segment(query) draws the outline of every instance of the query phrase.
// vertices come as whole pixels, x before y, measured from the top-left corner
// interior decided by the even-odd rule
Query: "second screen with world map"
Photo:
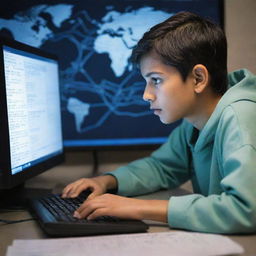
[[[6,3],[2,5],[0,13],[0,30],[1,34],[58,55],[60,66],[60,72],[62,111],[64,143],[65,147],[92,147],[113,146],[146,145],[159,144],[163,143],[171,132],[179,123],[164,125],[149,109],[149,104],[142,99],[145,83],[137,70],[131,67],[130,58],[132,49],[145,32],[151,27],[163,21],[179,11],[193,11],[222,25],[222,1],[212,0],[193,0],[189,1],[155,0],[144,1],[138,0],[129,0],[43,1],[20,1],[14,1],[11,6]]]

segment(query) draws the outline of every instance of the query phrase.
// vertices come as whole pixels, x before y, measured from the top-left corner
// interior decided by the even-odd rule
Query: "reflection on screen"
[[[7,106],[10,143],[11,167],[13,175],[62,151],[62,139],[60,115],[58,68],[58,64],[53,60],[26,53],[22,51],[16,50],[10,47],[4,46],[3,50],[6,87]]]

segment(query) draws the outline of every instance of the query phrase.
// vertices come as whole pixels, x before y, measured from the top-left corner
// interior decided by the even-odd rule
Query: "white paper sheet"
[[[162,232],[158,233],[154,233],[132,234],[120,235],[98,236],[88,237],[53,239],[15,240],[13,245],[8,248],[7,256],[13,256],[15,255],[24,256],[85,256],[95,255],[104,256],[139,256],[143,255],[152,256],[200,256],[240,254],[244,252],[242,247],[227,237],[221,235],[207,234],[188,232]]]

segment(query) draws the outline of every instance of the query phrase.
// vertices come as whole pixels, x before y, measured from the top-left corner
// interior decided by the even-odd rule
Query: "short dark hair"
[[[181,74],[183,81],[186,81],[188,75],[196,64],[201,64],[206,66],[210,75],[210,84],[214,92],[223,95],[227,89],[227,41],[223,30],[216,24],[193,13],[187,12],[179,12],[163,22],[156,25],[143,35],[133,50],[131,60],[133,63],[138,64],[143,56],[154,50],[161,58],[164,64],[174,66]]]

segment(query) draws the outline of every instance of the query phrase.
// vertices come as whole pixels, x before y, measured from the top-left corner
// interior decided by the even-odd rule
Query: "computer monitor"
[[[41,50],[10,39],[0,38],[0,191],[3,197],[8,197],[10,191],[30,178],[35,176],[62,162],[64,158],[61,120],[59,79],[58,62],[56,57]]]

